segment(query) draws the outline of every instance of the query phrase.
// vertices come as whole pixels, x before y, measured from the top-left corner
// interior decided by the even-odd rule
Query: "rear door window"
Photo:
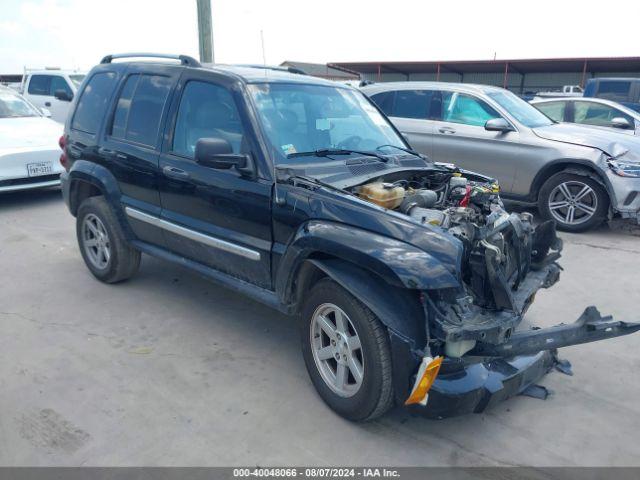
[[[598,83],[597,97],[619,102],[624,102],[629,101],[630,92],[632,84],[632,81],[607,81],[603,80]]]
[[[84,89],[78,102],[73,119],[71,124],[71,128],[92,134],[96,133],[105,114],[110,99],[116,84],[116,76],[115,72],[101,72],[93,75]]]
[[[371,96],[371,100],[388,116],[393,116],[393,106],[395,94],[397,92],[391,91],[387,92],[382,92]]]
[[[557,122],[563,122],[565,117],[566,102],[547,102],[533,105],[540,111],[553,120]]]
[[[142,74],[140,75],[133,75],[128,78],[124,86],[117,104],[111,131],[112,136],[146,146],[154,147],[157,143],[160,123],[163,111],[171,88],[171,79],[163,76]]]
[[[396,117],[418,119],[427,119],[431,100],[433,93],[432,91],[424,90],[399,90],[396,93],[392,116]]]

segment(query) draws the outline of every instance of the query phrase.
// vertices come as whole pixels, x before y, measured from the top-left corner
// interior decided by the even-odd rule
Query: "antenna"
[[[265,51],[264,36],[262,28],[260,31],[261,43],[262,50],[263,64],[266,68],[266,56]]]

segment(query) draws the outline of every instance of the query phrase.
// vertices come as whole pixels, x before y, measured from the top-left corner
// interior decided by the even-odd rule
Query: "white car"
[[[64,170],[59,160],[61,153],[58,143],[63,131],[63,125],[52,120],[46,116],[47,112],[43,113],[16,92],[8,88],[0,87],[0,193],[10,191],[56,186],[60,184],[59,174]]]

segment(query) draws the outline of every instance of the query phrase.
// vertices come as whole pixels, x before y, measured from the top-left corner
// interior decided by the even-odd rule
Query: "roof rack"
[[[112,60],[116,59],[129,58],[162,58],[178,60],[184,65],[194,67],[199,67],[202,65],[197,60],[189,56],[183,55],[162,54],[150,53],[124,53],[120,54],[114,54],[103,57],[100,63],[105,64],[112,63]]]
[[[255,64],[241,64],[240,67],[254,68],[259,69],[263,69],[286,72],[303,75],[307,75],[307,73],[299,68],[291,67],[275,66],[271,66]]]

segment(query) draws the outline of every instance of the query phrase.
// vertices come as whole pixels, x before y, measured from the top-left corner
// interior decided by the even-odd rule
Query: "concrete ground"
[[[483,414],[436,421],[411,416],[399,409],[370,424],[353,424],[334,415],[316,395],[303,365],[295,321],[210,283],[181,268],[144,256],[139,275],[127,283],[111,286],[98,283],[85,268],[76,245],[74,223],[56,190],[2,195],[0,203],[0,465],[209,465],[520,465],[549,466],[570,465],[605,466],[640,465],[640,334],[604,342],[563,349],[561,357],[571,360],[575,374],[572,378],[553,371],[541,382],[556,393],[545,401],[518,396]],[[528,316],[531,321],[543,325],[574,321],[590,303],[620,319],[640,321],[640,237],[603,229],[583,235],[562,235],[566,245],[561,282],[549,291],[541,291]]]

